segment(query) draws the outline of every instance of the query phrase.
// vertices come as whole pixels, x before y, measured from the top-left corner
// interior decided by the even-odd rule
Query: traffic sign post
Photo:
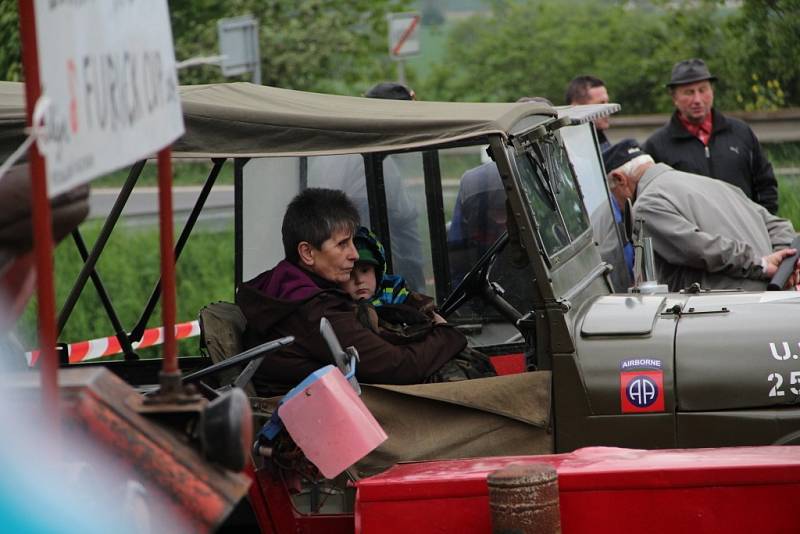
[[[388,24],[389,52],[390,58],[397,62],[398,76],[398,82],[405,84],[404,62],[405,58],[419,54],[421,49],[419,34],[419,28],[421,20],[420,14],[415,12],[407,13],[396,13],[388,15]]]
[[[260,51],[259,46],[257,19],[249,15],[239,17],[219,19],[218,24],[218,35],[220,51],[222,60],[220,65],[224,76],[237,76],[246,72],[252,72],[252,83],[261,85]]]

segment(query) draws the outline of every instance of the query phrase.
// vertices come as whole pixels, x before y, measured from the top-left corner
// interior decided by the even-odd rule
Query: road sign
[[[146,157],[167,146],[183,133],[183,120],[178,92],[172,36],[166,0],[123,0],[102,2],[35,0],[36,30],[42,96],[37,103],[38,118],[43,120],[43,128],[36,142],[46,160],[49,197],[55,196],[75,186]]]
[[[260,59],[257,19],[249,15],[239,17],[220,19],[218,23],[218,33],[220,53],[223,57],[221,64],[223,76],[236,76],[248,72],[253,72],[253,83],[261,84]]]
[[[416,55],[420,53],[420,47],[419,28],[421,21],[421,17],[418,13],[412,12],[410,13],[397,13],[388,15],[389,37],[389,54],[391,58],[401,60],[406,57]]]

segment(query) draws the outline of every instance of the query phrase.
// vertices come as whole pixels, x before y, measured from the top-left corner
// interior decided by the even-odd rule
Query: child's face
[[[351,272],[349,280],[340,284],[341,288],[347,292],[356,301],[362,300],[373,296],[377,287],[377,279],[375,273],[375,269],[372,264],[363,262],[357,262]]]

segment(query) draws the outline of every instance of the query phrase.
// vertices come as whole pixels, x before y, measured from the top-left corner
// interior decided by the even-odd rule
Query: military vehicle
[[[800,300],[796,292],[707,291],[699,287],[678,293],[611,293],[608,264],[600,260],[589,217],[611,207],[592,119],[620,108],[616,105],[555,108],[542,104],[470,104],[389,101],[317,95],[237,84],[188,88],[183,95],[188,134],[175,145],[176,155],[234,158],[236,173],[236,277],[242,281],[275,264],[282,256],[278,229],[286,201],[304,187],[319,185],[343,187],[357,202],[386,246],[391,262],[409,264],[404,225],[413,211],[424,278],[424,290],[434,294],[451,320],[469,334],[473,345],[527,355],[527,368],[552,372],[553,427],[556,452],[597,444],[642,447],[691,447],[794,442],[798,424],[798,341],[792,318]],[[442,184],[458,175],[442,176],[447,160],[464,147],[489,145],[510,207],[509,220],[517,226],[509,248],[501,252],[505,238],[479,255],[463,280],[453,279],[452,259],[460,252],[447,235],[452,204]],[[511,266],[523,252],[529,265],[520,271]]]
[[[472,345],[488,353],[502,376],[460,383],[413,386],[363,385],[363,399],[391,438],[355,468],[361,476],[385,469],[397,461],[566,452],[592,445],[644,448],[710,447],[799,443],[800,345],[792,319],[800,304],[796,292],[707,291],[697,287],[680,293],[612,292],[610,265],[601,260],[591,226],[592,217],[611,210],[593,119],[619,110],[615,104],[556,108],[541,103],[487,104],[389,101],[315,94],[235,83],[181,88],[187,133],[174,145],[174,157],[211,158],[215,165],[178,245],[186,240],[222,165],[231,158],[235,175],[235,276],[237,284],[272,266],[283,257],[279,227],[285,205],[301,189],[313,186],[341,187],[352,197],[386,247],[390,266],[407,275],[414,288],[434,295],[450,321],[467,334]],[[352,531],[352,516],[303,515],[291,506],[286,487],[309,467],[295,455],[291,463],[278,455],[259,459],[249,499],[260,527],[268,532],[294,525]],[[494,222],[507,227],[490,246],[480,237],[455,240],[453,190],[446,189],[465,169],[454,164],[465,151],[488,147],[501,182],[481,184],[495,196],[478,203],[477,217],[492,212]],[[207,357],[185,359],[191,369],[234,355],[213,348],[220,337],[234,338],[226,347],[235,349],[242,324],[223,324],[203,333]],[[128,361],[104,364],[136,385],[155,383],[153,362],[138,360],[130,351]],[[337,495],[347,508],[348,491],[316,482],[306,493],[307,511],[320,512],[325,495]],[[198,379],[227,370],[224,360],[192,378]],[[143,329],[117,332],[125,348]],[[421,445],[420,435],[433,429],[441,433]],[[133,186],[142,167],[133,168],[126,190]],[[76,283],[81,287],[93,272],[90,265]],[[275,407],[271,402],[255,399],[255,409]],[[413,416],[414,425],[396,422],[405,413]],[[242,386],[241,375],[226,380]]]

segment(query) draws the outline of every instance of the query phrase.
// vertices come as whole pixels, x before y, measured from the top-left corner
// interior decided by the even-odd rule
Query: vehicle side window
[[[424,183],[420,177],[422,173],[422,162],[420,153],[388,155],[383,161],[383,174],[385,187],[393,269],[393,273],[402,275],[411,289],[429,294],[434,288],[426,284],[426,279],[432,279],[432,274],[429,248],[422,243],[420,228],[427,231],[427,216],[424,210]],[[364,160],[361,154],[340,155],[309,157],[307,165],[307,186],[339,189],[346,193],[358,210],[362,224],[374,230],[370,215],[366,182]],[[417,206],[423,206],[421,211]]]
[[[514,156],[520,176],[523,191],[536,219],[539,234],[546,253],[550,258],[589,228],[589,223],[586,215],[573,171],[563,146],[553,137],[540,142],[523,153]]]
[[[546,144],[551,155],[547,159],[551,166],[551,176],[556,182],[555,190],[560,210],[571,239],[575,240],[579,235],[589,228],[589,222],[584,210],[583,205],[574,174],[565,149],[554,139]]]
[[[518,168],[522,187],[527,201],[531,207],[537,222],[538,232],[547,255],[551,256],[566,246],[570,241],[564,224],[559,215],[556,202],[556,197],[545,176],[545,169],[529,150],[524,153],[514,157]]]
[[[391,251],[394,273],[403,276],[410,289],[430,295],[434,294],[432,262],[428,232],[428,217],[426,207],[422,157],[421,152],[389,155],[383,161],[383,172],[386,195],[389,230],[391,241]]]

